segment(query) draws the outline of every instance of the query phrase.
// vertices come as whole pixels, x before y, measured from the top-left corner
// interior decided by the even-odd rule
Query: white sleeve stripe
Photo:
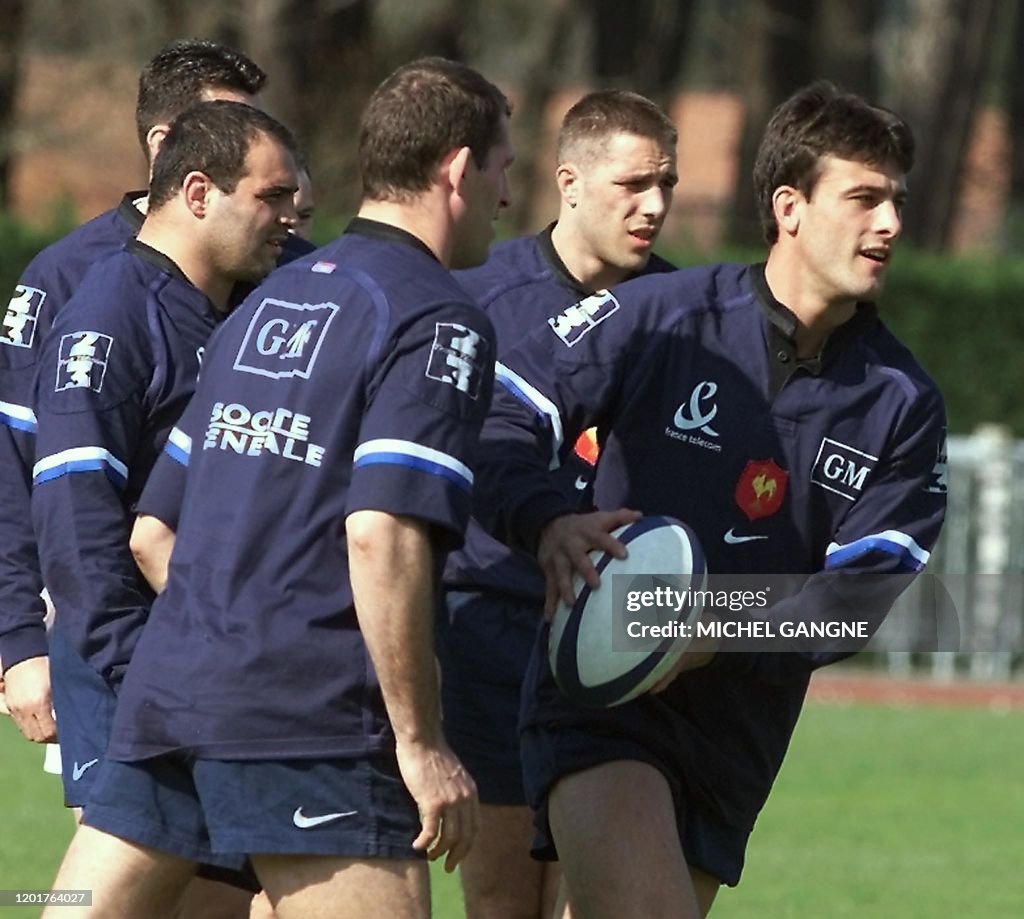
[[[429,462],[448,469],[471,486],[474,480],[473,472],[463,463],[454,457],[429,447],[409,441],[398,439],[382,438],[365,442],[357,447],[353,456],[354,463],[364,462],[375,456],[390,454],[397,454]]]
[[[78,447],[59,452],[39,460],[33,468],[33,478],[37,478],[52,470],[62,466],[73,466],[79,464],[98,462],[110,467],[114,471],[123,479],[127,480],[128,476],[127,466],[102,447]]]
[[[177,447],[186,455],[190,455],[192,446],[192,438],[183,432],[180,428],[173,427],[168,437],[168,441]]]
[[[35,431],[37,424],[37,420],[31,408],[17,404],[0,401],[0,419],[11,426],[22,430]]]
[[[554,403],[523,378],[501,363],[496,361],[495,368],[496,379],[515,397],[549,419],[552,431],[552,457],[549,465],[549,469],[556,469],[560,467],[559,452],[564,440],[564,429],[559,411]]]
[[[922,567],[927,563],[931,553],[924,549],[908,534],[894,530],[887,530],[879,533],[871,534],[844,545],[833,542],[826,549],[826,559],[830,559],[839,564],[849,559],[855,558],[874,549],[889,551],[899,547]]]

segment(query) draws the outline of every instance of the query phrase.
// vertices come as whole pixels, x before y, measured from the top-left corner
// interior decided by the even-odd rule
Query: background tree
[[[0,0],[0,22],[3,26],[0,30],[0,209],[9,206],[9,182],[11,165],[15,154],[14,133],[16,105],[21,67],[21,55],[27,9],[24,0]]]
[[[873,63],[873,38],[877,16],[877,3],[850,4],[844,0],[748,0],[739,28],[738,89],[743,99],[745,114],[739,152],[738,175],[731,215],[729,235],[732,242],[746,246],[761,246],[762,240],[759,218],[750,179],[760,137],[774,107],[794,91],[817,78],[829,79],[846,89],[877,98],[877,70]]]

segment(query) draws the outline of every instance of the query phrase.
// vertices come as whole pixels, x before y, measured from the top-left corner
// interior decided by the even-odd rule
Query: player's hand
[[[42,656],[24,660],[9,668],[4,676],[7,708],[19,729],[25,738],[36,743],[52,742],[56,740],[56,726],[53,718],[48,657]]]
[[[626,546],[610,535],[610,531],[638,520],[642,515],[638,511],[622,508],[615,511],[600,511],[583,514],[569,514],[555,518],[546,525],[539,539],[537,557],[546,579],[545,616],[550,621],[560,599],[571,605],[576,598],[573,588],[573,575],[577,572],[592,589],[599,587],[600,578],[588,553],[593,550],[600,550],[620,559],[627,558]]]
[[[692,639],[676,664],[648,691],[652,694],[657,694],[665,691],[680,674],[698,669],[708,664],[716,654],[720,639],[707,635],[698,635]],[[701,618],[701,622],[718,621],[718,617],[711,613],[705,611]]]
[[[402,778],[419,809],[422,828],[412,847],[425,852],[431,861],[446,855],[444,870],[451,873],[468,852],[476,833],[479,820],[479,805],[475,783],[446,743],[442,740],[432,745],[398,741],[396,751]]]

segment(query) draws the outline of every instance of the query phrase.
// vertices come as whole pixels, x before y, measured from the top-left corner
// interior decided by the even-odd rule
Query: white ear
[[[207,175],[199,171],[193,171],[186,176],[182,184],[182,191],[186,205],[193,215],[200,218],[205,216],[209,201],[209,193],[215,187]]]
[[[792,186],[784,185],[775,189],[772,198],[773,212],[781,234],[795,235],[799,227],[803,208],[806,199],[801,192]]]
[[[448,183],[454,192],[461,192],[462,185],[472,160],[471,149],[467,146],[451,150],[442,161],[441,166],[442,171],[446,174]]]
[[[169,125],[165,124],[158,124],[151,127],[146,134],[146,145],[149,159],[150,171],[165,137],[169,131]]]
[[[572,163],[561,163],[556,169],[556,182],[563,201],[570,207],[577,207],[578,200],[580,177],[577,169]]]

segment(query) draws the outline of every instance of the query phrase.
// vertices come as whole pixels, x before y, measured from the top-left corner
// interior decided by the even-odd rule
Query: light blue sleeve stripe
[[[473,483],[473,473],[465,464],[450,455],[414,442],[397,439],[383,438],[365,442],[358,447],[354,454],[354,467],[358,468],[369,465],[380,464],[392,464],[401,465],[444,477],[468,493]]]
[[[889,530],[866,536],[845,545],[831,543],[826,551],[825,569],[832,569],[844,566],[872,552],[881,552],[898,557],[904,569],[917,571],[923,569],[930,557],[930,552],[920,547],[912,537],[900,531]]]
[[[171,431],[165,444],[164,451],[174,460],[182,465],[187,467],[189,464],[192,445],[192,438],[187,435],[176,426]]]
[[[0,401],[0,422],[14,429],[33,434],[37,432],[37,419],[32,410],[26,406]]]
[[[552,456],[548,467],[553,470],[560,467],[559,452],[564,440],[564,428],[561,417],[556,405],[522,377],[500,362],[495,363],[495,376],[498,382],[516,398],[528,406],[537,414],[548,419],[551,427],[552,437]]]
[[[102,447],[79,447],[63,451],[44,458],[36,463],[33,469],[33,483],[40,484],[70,474],[95,471],[103,471],[117,486],[123,486],[127,482],[128,473],[127,466]]]

